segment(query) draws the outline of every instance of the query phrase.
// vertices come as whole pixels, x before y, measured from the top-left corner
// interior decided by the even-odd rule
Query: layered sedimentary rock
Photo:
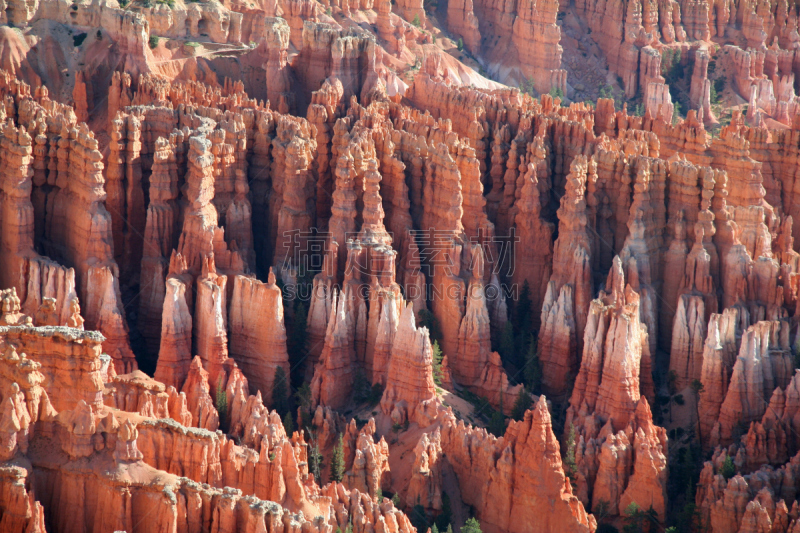
[[[533,308],[534,320],[538,322],[541,318],[537,312],[542,305],[547,289],[547,283],[552,276],[553,243],[552,237],[555,227],[542,216],[542,205],[546,200],[542,195],[539,184],[539,179],[546,179],[546,176],[539,176],[541,169],[537,172],[537,163],[541,160],[537,157],[536,161],[528,162],[527,172],[521,176],[525,182],[521,189],[515,221],[520,244],[515,248],[513,278],[515,282],[523,285],[527,283],[530,291]],[[538,156],[544,156],[542,144],[537,143]]]
[[[794,495],[781,491],[781,479],[795,476],[798,466],[798,456],[783,460],[776,464],[776,468],[764,468],[749,473],[747,465],[752,449],[744,446],[737,449],[718,448],[709,461],[705,462],[698,485],[695,501],[703,519],[713,531],[720,531],[736,528],[747,530],[769,529],[792,531],[798,527],[798,520],[790,511],[798,506]],[[722,468],[726,460],[732,460],[735,466],[736,474],[728,479],[723,475]]]
[[[714,425],[709,438],[712,444],[722,443],[727,444],[733,440],[736,429],[741,425],[760,420],[767,409],[769,400],[776,387],[785,388],[791,378],[791,363],[786,360],[788,349],[788,330],[782,334],[782,330],[789,326],[784,322],[778,321],[770,322],[762,321],[751,326],[742,333],[741,345],[738,356],[732,370],[727,392],[720,407],[718,423]]]
[[[701,382],[705,391],[698,403],[699,422],[702,439],[707,442],[710,438],[712,429],[717,422],[721,406],[727,394],[731,375],[738,353],[738,346],[743,330],[742,325],[747,326],[748,314],[741,308],[730,308],[719,314],[711,315],[708,324],[708,331],[703,350],[702,359]]]
[[[166,280],[166,293],[163,305],[161,340],[159,351],[159,357],[154,376],[158,380],[169,386],[181,388],[187,376],[192,356],[192,317],[187,304],[187,286],[179,278],[171,277]]]
[[[427,328],[416,328],[413,307],[409,305],[401,311],[392,347],[392,351],[387,374],[386,385],[381,402],[381,408],[385,415],[389,415],[395,423],[414,422],[423,427],[429,425],[436,416],[439,403],[436,394],[432,370],[432,351]]]
[[[643,507],[651,506],[662,517],[667,509],[666,493],[667,439],[665,430],[653,424],[652,415],[645,395],[653,395],[649,346],[646,329],[640,321],[639,296],[625,281],[621,261],[616,257],[605,288],[591,304],[585,335],[582,362],[570,400],[565,427],[577,442],[576,458],[577,470],[576,493],[583,502],[594,509],[608,501],[610,514],[620,514],[632,501]]]
[[[227,294],[226,290],[227,276],[217,274],[213,254],[203,261],[203,271],[197,281],[197,291],[195,303],[195,312],[192,329],[194,350],[203,362],[204,368],[209,372],[212,385],[215,391],[224,364],[228,358],[227,313]]]
[[[158,353],[156,346],[160,341],[162,309],[162,303],[168,290],[164,284],[169,266],[169,258],[177,243],[178,209],[176,202],[179,193],[176,154],[177,145],[182,142],[182,136],[179,132],[168,140],[160,137],[156,142],[149,192],[150,203],[147,207],[146,227],[145,225],[140,280],[151,280],[140,299],[138,324],[139,329],[148,342],[151,353]]]
[[[514,88],[457,87],[458,67],[428,41],[432,27],[414,28],[392,13],[389,1],[376,4],[379,41],[367,36],[372,2],[332,2],[330,16],[308,1],[233,8],[247,15],[253,50],[206,48],[207,56],[170,61],[168,45],[145,50],[147,31],[174,39],[211,32],[210,41],[236,43],[238,18],[225,8],[154,6],[128,15],[108,6],[42,7],[44,19],[107,27],[74,54],[114,33],[119,68],[150,66],[163,75],[206,79],[174,83],[155,75],[112,75],[107,115],[98,106],[107,74],[93,63],[52,100],[44,86],[30,87],[1,72],[0,281],[13,290],[3,293],[0,452],[17,465],[0,492],[4,517],[35,530],[41,515],[59,531],[69,519],[84,529],[133,529],[143,504],[160,510],[147,529],[197,529],[203,515],[208,529],[335,530],[411,531],[408,520],[387,501],[375,501],[380,490],[399,492],[434,513],[443,510],[443,493],[472,506],[488,531],[593,530],[592,509],[617,519],[632,502],[668,521],[666,431],[654,425],[649,404],[667,386],[703,388],[675,422],[709,449],[722,444],[701,480],[697,504],[715,531],[790,531],[794,468],[800,384],[792,377],[800,263],[792,235],[798,223],[796,181],[798,107],[793,87],[796,16],[785,6],[578,2],[559,25],[555,3],[449,3],[446,23],[474,55],[508,52],[508,79],[522,74],[539,92],[567,87],[558,48],[584,23],[594,31],[578,43],[589,50],[595,40],[629,98],[643,97],[644,116],[632,116],[609,100],[560,106],[557,97],[533,99]],[[516,339],[535,333],[544,389],[557,412],[570,397],[563,441],[574,431],[576,476],[567,484],[544,400],[499,439],[462,424],[437,398],[434,375],[456,396],[467,390],[510,412],[522,382],[539,387],[536,375],[505,375],[513,365],[491,349],[510,320]],[[306,309],[313,417],[304,403],[296,414],[303,430],[289,437],[270,405],[277,367],[287,374],[289,348],[305,353],[302,314]],[[346,424],[334,410],[356,408],[366,381],[385,392],[366,430],[346,426],[346,481],[320,488],[314,480],[308,448],[320,444],[326,457]],[[710,134],[711,83],[730,75],[724,99],[743,97],[749,113],[732,112],[730,124]],[[490,297],[510,284],[528,285],[534,321],[515,314],[518,303]],[[425,56],[402,97],[390,71],[420,48]],[[155,369],[156,381],[134,370],[125,327],[136,320],[145,370]],[[691,110],[683,121],[670,106],[672,95],[688,91]],[[421,3],[404,3],[397,11],[434,25]],[[309,307],[294,290],[308,286],[307,265],[316,275]],[[743,476],[719,477],[726,453]],[[434,362],[431,340],[438,333],[446,358]],[[691,80],[666,82],[693,61]],[[707,41],[724,37],[734,45],[719,51]],[[14,3],[4,15],[17,25],[21,8]],[[80,119],[109,127],[94,136]],[[174,35],[186,11],[186,34]],[[73,95],[75,109],[56,103]],[[424,317],[432,330],[415,327]],[[665,384],[667,368],[678,378]]]
[[[295,102],[290,89],[291,72],[287,64],[287,51],[289,44],[291,29],[285,20],[280,18],[267,18],[265,22],[264,34],[268,52],[268,57],[265,65],[267,84],[267,97],[274,108],[283,112],[293,110]]]
[[[158,410],[146,412],[139,399],[167,397],[162,385],[138,372],[114,381],[107,394],[122,410],[107,408],[100,393],[97,398],[77,398],[71,403],[64,402],[69,394],[56,383],[89,375],[87,369],[59,369],[56,379],[46,379],[40,370],[44,368],[37,360],[8,354],[0,360],[0,384],[4,390],[2,442],[3,459],[15,458],[14,463],[4,463],[2,491],[3,524],[8,530],[44,531],[44,512],[37,496],[53,511],[46,518],[58,531],[78,524],[83,528],[132,529],[134,519],[154,530],[178,526],[186,530],[201,527],[203,513],[209,513],[211,527],[237,530],[251,527],[276,528],[288,523],[303,523],[312,531],[322,531],[349,521],[363,528],[368,524],[392,531],[411,533],[409,520],[387,501],[375,503],[366,493],[363,498],[357,488],[336,484],[320,487],[305,483],[306,445],[299,433],[288,438],[276,413],[265,410],[258,397],[245,397],[246,382],[230,380],[228,394],[232,400],[229,414],[234,433],[244,442],[239,446],[222,434],[188,427],[165,418],[166,405],[157,400]],[[38,348],[43,344],[56,346],[63,341],[97,347],[84,355],[85,362],[100,370],[103,357],[106,369],[111,361],[99,352],[100,335],[61,328],[5,327],[2,333],[4,342],[13,342],[42,360],[54,357]],[[373,441],[374,425],[359,436],[358,453],[375,456],[377,468],[367,468],[369,490],[375,491],[372,476],[379,484],[387,468],[388,446]],[[194,391],[204,390],[209,403],[207,376],[197,358],[186,386]],[[41,486],[35,491],[24,479],[35,474],[55,478],[55,486]],[[141,497],[160,512],[130,512],[130,500]],[[58,414],[50,404],[48,391],[60,397]],[[106,379],[97,376],[89,381],[102,388]],[[317,517],[312,524],[301,517],[307,512]],[[26,386],[23,390],[9,380],[18,381]],[[247,516],[243,525],[237,517],[242,513]],[[72,508],[69,514],[62,510],[65,504]]]
[[[48,388],[45,394],[37,390],[37,379],[16,379],[25,394],[28,402],[34,402],[28,408],[34,414],[40,411],[44,413],[53,408],[57,411],[74,408],[80,401],[95,409],[103,405],[103,383],[108,381],[109,372],[114,373],[109,367],[110,359],[102,353],[103,336],[94,331],[83,331],[72,328],[58,327],[37,328],[29,326],[6,326],[0,329],[5,346],[3,353],[5,364],[20,364],[20,370],[35,371],[41,384],[44,378]],[[63,361],[72,360],[71,365],[65,367]]]
[[[270,398],[277,368],[283,368],[284,379],[288,379],[290,371],[288,354],[286,347],[286,333],[283,314],[283,299],[274,274],[270,271],[268,283],[264,284],[256,280],[238,275],[234,280],[233,294],[229,310],[230,344],[230,355],[237,363],[247,378],[252,392],[261,391],[263,397]]]
[[[376,430],[374,418],[370,420],[356,435],[353,420],[347,429],[348,443],[348,450],[353,453],[346,453],[345,465],[347,469],[343,482],[350,490],[354,489],[375,498],[383,488],[391,487],[391,473],[389,463],[389,447],[383,436],[376,444],[374,435]]]
[[[476,54],[479,52],[480,41],[481,37],[480,33],[478,20],[474,12],[472,0],[465,0],[448,3],[447,16],[447,23],[449,31],[463,38],[464,45],[471,53]]]
[[[633,417],[640,398],[646,390],[648,381],[651,387],[649,344],[647,340],[647,333],[639,318],[639,296],[625,282],[620,259],[616,258],[605,287],[609,292],[601,291],[599,297],[592,301],[585,335],[581,365],[570,400],[568,421],[581,419],[580,412],[591,413],[602,418],[603,422],[609,421],[617,431],[626,426]]]
[[[511,422],[503,439],[498,440],[481,429],[473,428],[450,416],[446,418],[441,431],[441,447],[458,478],[463,500],[476,508],[477,515],[482,522],[506,531],[526,531],[529,526],[539,531],[595,531],[596,525],[594,517],[586,512],[583,505],[572,492],[571,485],[564,474],[558,441],[553,433],[545,398],[542,396],[532,410],[528,411],[521,422]],[[487,476],[486,470],[502,472],[501,476]]]
[[[702,241],[703,231],[698,229],[698,240],[686,258],[686,272],[682,282],[675,315],[671,342],[670,369],[677,374],[676,386],[681,390],[696,380],[700,380],[703,366],[704,343],[706,336],[706,318],[717,310],[716,292],[711,271],[711,257],[707,252]]]
[[[539,338],[539,346],[545,390],[553,394],[564,394],[570,375],[576,375],[579,362],[575,355],[583,344],[577,340],[582,338],[587,322],[588,304],[592,296],[591,251],[590,239],[586,229],[587,220],[585,194],[589,162],[583,157],[579,156],[572,162],[567,182],[566,194],[562,197],[558,213],[560,224],[559,238],[555,242],[553,256],[553,274],[547,288],[541,314],[541,328]]]
[[[443,461],[440,456],[442,452],[440,431],[436,430],[430,437],[425,433],[414,448],[414,461],[411,480],[406,495],[409,500],[416,501],[426,509],[441,510],[443,505],[442,498],[442,471]]]
[[[314,372],[314,376],[311,384],[312,398],[312,403],[334,408],[342,408],[348,401],[351,394],[354,377],[353,361],[355,361],[354,336],[351,324],[354,318],[345,312],[346,302],[352,295],[334,292],[327,327],[324,346]]]
[[[706,49],[700,48],[695,53],[694,61],[695,61],[691,79],[690,93],[689,97],[692,108],[702,112],[702,118],[705,124],[713,124],[716,120],[712,112],[710,99],[711,83],[708,79],[708,67],[710,60],[709,54]]]
[[[542,93],[548,92],[554,88],[566,93],[566,71],[560,69],[561,63],[562,48],[558,43],[561,37],[561,31],[556,19],[558,14],[559,6],[558,2],[545,0],[536,2],[520,2],[517,6],[517,16],[513,22],[512,41],[516,46],[524,76],[533,80],[535,88]]]

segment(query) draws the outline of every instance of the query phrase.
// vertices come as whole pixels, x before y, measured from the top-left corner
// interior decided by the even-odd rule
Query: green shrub
[[[155,35],[150,35],[148,42],[150,49],[155,49],[158,45],[160,41],[159,37]]]
[[[215,406],[218,412],[220,428],[226,427],[227,407],[227,393],[225,389],[222,375],[220,375],[217,385],[215,396]]]
[[[459,38],[457,44],[457,49],[460,51],[462,51],[464,47],[463,39],[461,38]]]
[[[522,93],[530,95],[532,97],[536,97],[536,92],[534,87],[533,78],[528,78],[523,76],[523,79],[519,86],[519,88]]]
[[[418,28],[421,26],[421,22],[418,13],[411,22],[412,25]]]

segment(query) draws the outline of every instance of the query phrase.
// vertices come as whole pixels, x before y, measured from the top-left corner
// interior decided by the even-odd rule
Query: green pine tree
[[[528,320],[531,314],[533,305],[532,303],[530,286],[527,280],[524,280],[517,302],[515,303],[513,317],[513,324],[516,330],[522,331],[523,330],[530,329],[530,321]]]
[[[522,388],[519,393],[512,410],[511,417],[515,420],[523,420],[526,411],[529,410],[532,405],[532,399],[529,393],[523,388]]]
[[[575,485],[577,477],[577,469],[575,453],[576,451],[576,431],[574,425],[570,423],[570,429],[568,435],[566,446],[566,451],[563,462],[565,475],[570,478],[573,486]]]
[[[289,336],[287,340],[287,345],[290,367],[292,369],[291,381],[295,387],[299,386],[303,380],[304,365],[302,364],[305,359],[308,352],[307,317],[308,311],[305,304],[299,300],[294,301],[294,315]]]
[[[515,356],[515,339],[513,326],[510,321],[507,321],[501,334],[500,347],[500,354],[503,361],[510,362],[513,364]]]
[[[426,512],[423,506],[418,502],[413,508],[409,517],[412,524],[412,526],[416,528],[417,532],[425,532],[428,527],[428,522]]]
[[[287,411],[286,415],[283,418],[283,425],[286,433],[290,438],[294,431],[294,423],[291,411]]]
[[[529,346],[525,359],[523,372],[525,385],[533,394],[540,390],[541,384],[541,368],[537,350],[538,349],[536,339],[531,335]]]
[[[215,406],[218,412],[219,422],[220,428],[224,431],[227,427],[227,392],[224,387],[224,383],[222,375],[220,375],[215,394]]]
[[[452,520],[452,515],[451,502],[449,497],[447,493],[443,491],[442,498],[442,510],[436,518],[435,523],[440,531],[446,530],[450,524]]]
[[[506,428],[504,417],[500,411],[494,411],[490,419],[488,427],[489,432],[499,438],[504,435]]]
[[[281,417],[285,416],[289,412],[288,391],[288,385],[286,373],[282,366],[278,366],[275,372],[272,393],[272,402],[273,408]]]
[[[311,421],[311,400],[312,402],[310,384],[305,383],[295,391],[295,403],[298,407],[298,414],[297,427],[300,428],[306,427]]]
[[[729,454],[725,459],[722,466],[718,472],[724,477],[726,481],[732,477],[736,474],[736,468],[732,458]]]
[[[337,442],[333,450],[330,467],[330,482],[341,482],[343,478],[345,469],[343,449],[343,436],[340,434]]]
[[[324,468],[324,465],[322,456],[317,439],[314,435],[312,438],[312,445],[309,449],[308,456],[309,469],[314,477],[317,484],[321,484],[321,473]],[[311,434],[310,430],[306,429],[308,433]]]
[[[433,341],[432,347],[433,371],[433,375],[435,384],[442,387],[442,373],[441,366],[443,358],[443,355],[440,347],[438,341]]]

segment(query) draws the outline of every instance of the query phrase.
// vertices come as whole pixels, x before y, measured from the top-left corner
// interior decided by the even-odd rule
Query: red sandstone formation
[[[124,403],[134,395],[162,397],[163,386],[147,378],[121,379],[105,392],[120,395],[119,387],[126,388],[120,410],[104,405],[103,393],[96,388],[98,395],[59,403],[58,414],[50,404],[47,390],[65,399],[69,396],[65,389],[55,388],[57,383],[81,383],[91,367],[58,370],[56,379],[46,379],[39,371],[45,367],[39,362],[65,356],[41,351],[41,346],[94,346],[96,350],[82,351],[86,365],[100,369],[103,356],[99,353],[99,335],[83,331],[79,337],[66,330],[54,333],[47,328],[5,327],[2,333],[4,343],[12,342],[37,358],[29,360],[15,352],[2,358],[2,388],[5,396],[2,438],[3,450],[20,465],[4,467],[2,499],[4,528],[44,531],[44,513],[36,495],[57,505],[47,520],[59,529],[66,524],[115,529],[131,526],[134,518],[157,531],[180,522],[183,528],[199,527],[205,505],[214,528],[235,528],[237,508],[247,515],[246,522],[274,529],[297,510],[323,517],[325,522],[341,526],[342,516],[349,516],[361,529],[367,524],[376,524],[388,531],[412,532],[407,518],[387,503],[361,500],[357,488],[333,484],[322,488],[304,483],[305,444],[297,434],[290,441],[275,413],[268,413],[256,397],[244,398],[241,384],[235,387],[237,399],[232,415],[246,442],[240,447],[223,435],[186,427],[179,423],[153,418],[165,416],[162,411],[142,412],[136,401],[133,412]],[[115,496],[121,474],[128,490],[143,496],[156,483],[167,511],[162,511],[161,497],[156,496],[154,517],[146,512],[133,516],[126,509],[124,496]],[[54,468],[53,457],[58,457],[58,486],[45,492],[34,492],[23,480],[34,472]],[[103,517],[86,511],[84,499],[75,499],[77,487],[87,491],[80,494],[106,494]],[[75,460],[106,467],[91,467],[86,473],[93,484],[86,484],[84,477],[69,473]],[[195,382],[203,389],[204,373],[197,358],[194,365],[200,382],[190,376],[187,385],[196,391]],[[358,452],[370,456],[371,433],[362,433]],[[201,506],[171,507],[168,502],[189,499]],[[386,469],[386,443],[378,445],[380,464]],[[71,502],[74,512],[68,516],[59,502]],[[98,377],[87,382],[102,388],[105,380]],[[19,483],[17,490],[5,481]],[[12,381],[25,384],[23,390]]]
[[[286,350],[286,334],[283,317],[283,306],[281,290],[277,286],[274,274],[270,271],[268,285],[253,279],[242,276],[235,277],[229,317],[229,324],[231,332],[230,355],[238,364],[247,378],[252,392],[261,391],[263,396],[272,399],[271,393],[277,368],[283,368],[287,380],[290,372],[288,354]]]
[[[343,483],[351,490],[355,489],[374,498],[378,495],[380,490],[391,487],[391,475],[389,463],[389,446],[382,436],[377,444],[374,435],[376,430],[374,419],[371,420],[355,435],[355,425],[352,420],[347,429],[348,438],[353,437],[348,442],[349,449],[354,453],[347,453],[346,465],[347,469]]]
[[[539,338],[540,357],[546,390],[552,394],[562,394],[566,392],[566,384],[570,375],[576,375],[579,362],[575,355],[583,344],[578,341],[583,335],[587,322],[587,307],[592,295],[592,282],[590,268],[590,241],[586,229],[586,206],[585,193],[588,167],[585,157],[577,157],[571,165],[565,194],[562,198],[559,210],[560,232],[555,244],[553,258],[553,274],[547,288],[541,313],[541,328]]]
[[[397,492],[431,512],[442,511],[445,491],[458,509],[469,504],[487,531],[593,531],[601,511],[616,522],[633,502],[669,526],[679,504],[667,498],[669,452],[696,438],[712,457],[702,473],[695,501],[709,530],[789,532],[800,528],[794,488],[800,448],[800,383],[795,373],[800,258],[793,237],[800,223],[797,179],[797,11],[785,3],[631,2],[452,2],[433,18],[421,2],[354,1],[240,3],[137,7],[137,13],[109,5],[23,5],[13,0],[0,17],[22,31],[0,31],[4,68],[0,77],[0,268],[0,300],[0,530],[21,530],[334,531],[412,532],[409,520],[378,492]],[[510,320],[515,334],[536,337],[544,397],[499,439],[463,422],[457,397],[467,391],[510,413],[526,376],[505,374],[516,365],[492,350]],[[641,118],[603,98],[594,107],[581,103],[570,53],[596,47],[609,68],[602,76],[645,107]],[[290,350],[305,358],[313,417],[301,405],[302,430],[287,436],[279,414],[269,411],[278,367],[288,376]],[[684,442],[670,447],[649,406],[668,389],[667,369],[681,392],[702,383],[695,413],[670,416],[670,430],[684,429]],[[533,98],[465,70],[436,26],[439,18],[493,76],[543,92],[560,89],[566,98]],[[320,487],[310,471],[310,438],[328,454],[341,431],[345,433],[346,471],[344,482]],[[564,445],[575,434],[575,481],[568,481],[549,415],[565,407]],[[355,397],[385,387],[373,420],[360,432],[335,410],[368,411]],[[531,298],[531,324],[514,314],[520,303],[490,296],[527,281]],[[722,117],[731,105],[749,104],[717,131],[710,92],[723,77]],[[53,24],[80,27],[81,36],[39,35]],[[446,358],[434,362],[431,336],[437,334]],[[301,292],[312,286],[305,333]],[[690,103],[685,119],[675,110],[674,94]],[[721,476],[727,455],[740,475]],[[682,81],[667,71],[692,66]],[[148,35],[166,38],[148,50]],[[432,330],[415,327],[424,316]]]
[[[154,376],[157,380],[169,386],[181,388],[188,375],[192,355],[192,317],[187,304],[187,286],[178,278],[170,276],[166,282],[166,294],[163,306],[161,340],[158,362]]]
[[[314,372],[314,376],[311,384],[312,398],[312,404],[325,406],[337,409],[345,406],[351,394],[354,377],[353,365],[355,361],[354,340],[353,329],[351,323],[355,318],[345,311],[345,306],[351,294],[334,292],[327,327],[324,346]]]
[[[395,423],[416,422],[422,427],[428,426],[437,415],[438,404],[432,372],[432,353],[427,328],[416,328],[413,309],[410,305],[404,308],[400,315],[393,343],[385,390],[381,402],[381,408],[384,414],[389,415]]]
[[[553,433],[545,399],[542,395],[534,408],[526,413],[523,421],[511,423],[502,439],[496,439],[483,430],[464,425],[463,421],[456,421],[452,414],[446,417],[441,431],[441,446],[459,481],[463,500],[476,508],[482,522],[504,531],[526,531],[529,526],[539,531],[595,531],[596,525],[594,517],[587,514],[577,497],[573,495],[571,486],[563,472],[558,440]],[[486,469],[503,475],[486,479]]]
[[[213,254],[203,260],[202,273],[198,279],[192,332],[194,350],[203,362],[203,367],[208,371],[212,387],[216,390],[223,364],[228,360],[227,331],[227,293],[226,289],[227,277],[216,273]]]
[[[740,352],[732,371],[728,390],[719,412],[719,422],[715,424],[709,437],[712,445],[718,443],[727,444],[732,441],[735,428],[740,424],[747,424],[761,419],[768,407],[769,399],[776,387],[783,389],[790,383],[792,365],[786,358],[788,354],[788,330],[782,334],[783,329],[789,327],[785,322],[777,321],[769,322],[763,321],[750,326],[742,335]]]
[[[448,3],[447,16],[448,29],[454,34],[462,37],[464,45],[472,54],[479,54],[479,49],[481,36],[479,30],[479,23],[474,11],[472,0],[457,1],[452,3]]]
[[[147,208],[147,218],[144,234],[140,280],[153,280],[140,298],[139,313],[139,328],[146,340],[154,345],[160,340],[162,311],[162,304],[168,289],[163,285],[169,265],[169,258],[177,243],[178,209],[176,202],[179,193],[176,156],[175,152],[179,143],[183,143],[182,134],[178,133],[167,139],[161,137],[156,140],[150,184],[150,204]],[[154,353],[159,351],[150,347]]]

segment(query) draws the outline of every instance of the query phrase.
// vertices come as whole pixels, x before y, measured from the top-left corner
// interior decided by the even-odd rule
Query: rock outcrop
[[[539,336],[539,346],[545,391],[557,395],[564,394],[570,377],[576,375],[579,363],[575,355],[584,344],[577,340],[582,338],[588,319],[588,306],[593,292],[591,266],[591,242],[587,231],[586,202],[585,195],[589,163],[584,157],[578,156],[571,165],[565,194],[561,200],[561,206],[558,211],[559,221],[559,236],[554,245],[552,276],[548,284],[541,313],[541,328]]]
[[[230,355],[237,363],[248,380],[251,388],[250,393],[261,392],[263,397],[272,399],[272,390],[277,369],[282,367],[285,380],[290,374],[289,360],[286,344],[286,331],[284,323],[283,302],[281,290],[276,284],[275,275],[270,271],[268,283],[264,284],[256,280],[238,275],[234,280],[233,296],[229,307],[230,347]]]
[[[436,393],[432,370],[433,361],[431,345],[427,328],[416,328],[413,306],[408,305],[401,312],[393,342],[385,388],[381,402],[381,408],[384,414],[389,415],[395,423],[415,422],[422,427],[430,425],[437,415],[439,403]]]
[[[564,474],[558,441],[553,432],[545,398],[542,396],[532,410],[528,411],[522,421],[510,423],[503,438],[497,439],[480,429],[469,426],[449,415],[445,419],[441,432],[441,448],[459,480],[463,500],[474,507],[482,524],[489,524],[505,531],[525,531],[530,527],[535,527],[537,531],[576,531],[590,532],[596,529],[595,519],[585,511],[584,506],[572,492],[571,484]]]

